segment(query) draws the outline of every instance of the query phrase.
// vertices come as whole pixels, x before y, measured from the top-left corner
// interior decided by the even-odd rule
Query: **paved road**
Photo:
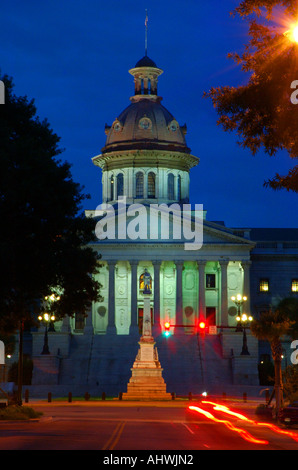
[[[250,450],[298,450],[298,430],[293,430],[293,436],[278,433],[274,430],[253,423],[256,418],[238,407],[230,406],[233,410],[248,415],[251,421],[244,421],[238,416],[228,414],[229,409],[215,410],[213,404],[197,403],[200,411],[194,410],[190,416],[186,409],[189,404],[197,405],[189,402],[171,403],[85,402],[61,403],[46,403],[39,402],[27,404],[44,413],[41,419],[28,422],[0,421],[0,450],[92,450],[107,451],[100,454],[100,460],[112,456],[127,455],[124,451],[146,450],[151,451],[174,451],[178,456],[184,452],[191,457],[197,450],[225,450],[229,449]],[[289,431],[282,427],[282,433]],[[225,401],[224,406],[230,405]]]

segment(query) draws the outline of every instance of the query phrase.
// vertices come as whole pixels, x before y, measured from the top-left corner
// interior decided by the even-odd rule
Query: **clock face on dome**
[[[140,119],[139,124],[139,128],[146,130],[151,129],[152,127],[152,123],[150,119],[146,117],[144,117]]]
[[[169,124],[168,129],[172,132],[178,131],[177,130],[179,127],[179,123],[178,125],[177,121],[174,120]]]
[[[116,132],[120,132],[122,130],[122,126],[120,122],[117,119],[113,124],[113,130]]]

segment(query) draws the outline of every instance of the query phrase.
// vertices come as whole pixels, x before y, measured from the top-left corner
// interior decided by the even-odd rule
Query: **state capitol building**
[[[31,333],[26,345],[34,361],[32,390],[72,393],[98,395],[102,393],[113,396],[126,391],[142,331],[144,307],[144,273],[150,273],[150,304],[153,334],[167,392],[181,394],[199,394],[206,390],[211,393],[259,390],[258,364],[265,359],[270,360],[270,348],[268,343],[259,342],[246,328],[247,353],[242,355],[244,336],[237,320],[238,313],[256,317],[285,297],[298,296],[298,229],[232,228],[225,226],[224,222],[209,221],[204,207],[202,218],[202,246],[198,249],[185,250],[185,239],[175,239],[171,230],[168,240],[160,233],[154,237],[122,237],[117,230],[115,238],[98,239],[93,247],[101,256],[97,278],[101,286],[101,301],[93,304],[87,317],[76,315],[54,324],[53,331],[48,332],[50,355],[41,355],[44,336],[44,328]],[[134,93],[128,106],[116,116],[114,122],[105,126],[106,142],[100,153],[92,158],[95,168],[95,178],[102,177],[102,203],[114,208],[115,219],[120,218],[119,201],[124,201],[125,209],[137,204],[143,209],[154,205],[181,208],[191,205],[189,215],[191,222],[196,201],[188,200],[192,168],[199,164],[199,158],[192,154],[186,142],[187,129],[162,105],[162,99],[158,94],[158,80],[163,71],[146,55],[129,71],[134,81]],[[86,212],[86,217],[94,217],[94,228],[101,218],[95,210]],[[199,334],[195,326],[202,321],[206,324],[203,334]],[[166,321],[171,324],[169,337],[164,335]],[[291,354],[289,344],[285,344],[285,361]],[[236,304],[237,295],[246,299],[240,306]],[[169,220],[173,223],[173,214],[169,213]],[[137,227],[141,235],[143,227]]]

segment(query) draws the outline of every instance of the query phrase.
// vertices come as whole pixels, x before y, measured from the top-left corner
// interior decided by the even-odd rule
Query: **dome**
[[[144,98],[132,102],[118,117],[114,122],[112,126],[107,128],[107,137],[105,146],[102,150],[102,153],[117,151],[138,149],[159,150],[169,150],[186,153],[190,153],[190,149],[188,148],[185,140],[186,126],[180,127],[172,114],[160,103],[160,99],[148,99]]]
[[[146,54],[145,56],[136,63],[135,68],[142,67],[150,67],[157,68],[157,67],[154,61],[150,59]]]

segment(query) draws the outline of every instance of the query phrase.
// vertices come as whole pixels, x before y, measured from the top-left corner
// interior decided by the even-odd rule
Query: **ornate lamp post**
[[[231,300],[236,304],[237,308],[237,315],[236,320],[237,318],[238,324],[237,322],[236,332],[240,332],[243,331],[242,326],[240,321],[241,319],[241,308],[243,304],[247,299],[247,297],[245,296],[241,296],[239,293],[236,297],[234,296],[231,297]],[[239,321],[238,319],[239,317]]]
[[[244,312],[241,316],[241,308],[243,304],[247,299],[247,297],[245,296],[241,296],[239,293],[236,297],[234,296],[231,297],[231,300],[236,304],[237,308],[237,318],[236,316],[237,323],[236,332],[243,332],[243,343],[241,355],[250,355],[249,350],[248,352],[247,341],[246,330],[245,328],[247,324],[253,320],[252,316],[247,316]]]
[[[44,324],[45,324],[45,329],[44,342],[43,349],[41,353],[42,355],[46,355],[50,354],[49,348],[48,345],[48,326],[50,323],[55,321],[55,315],[51,315],[50,313],[46,312],[42,313],[44,314],[38,316],[38,320]],[[46,296],[44,300],[47,302],[51,303],[60,300],[60,296],[55,296],[55,294],[51,294],[50,296]]]
[[[46,312],[42,315],[38,316],[38,320],[44,323],[45,325],[44,343],[42,352],[40,353],[43,355],[51,354],[50,353],[48,345],[48,327],[49,323],[55,321],[55,316],[50,314]]]
[[[246,325],[252,321],[254,317],[250,316],[245,315],[247,314],[242,314],[241,317],[237,317],[238,324],[240,324],[243,331],[243,343],[242,348],[241,355],[250,355],[249,351],[248,350],[247,342],[246,329]]]

